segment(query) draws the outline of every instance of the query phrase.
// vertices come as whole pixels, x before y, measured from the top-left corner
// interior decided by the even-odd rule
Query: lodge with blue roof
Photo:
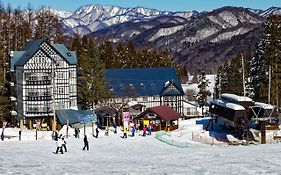
[[[169,106],[181,114],[183,110],[183,105],[182,101],[184,93],[179,79],[174,68],[166,68],[139,68],[117,69],[106,69],[105,73],[105,77],[107,85],[107,90],[111,93],[111,97],[108,102],[108,105],[113,106],[117,109],[121,106],[131,101],[134,101],[146,107],[144,109],[156,106],[165,105]]]
[[[9,73],[11,89],[11,99],[13,99],[15,103],[17,115],[17,119],[24,122],[30,129],[33,124],[39,121],[42,123],[46,123],[54,129],[56,123],[55,110],[77,109],[77,75],[76,71],[77,59],[75,51],[70,51],[62,44],[51,44],[41,39],[37,39],[29,42],[21,51],[12,51],[10,55],[10,66]]]

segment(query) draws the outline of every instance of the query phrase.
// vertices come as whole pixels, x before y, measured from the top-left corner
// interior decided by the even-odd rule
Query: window
[[[64,78],[63,73],[64,72],[58,72],[57,75],[58,79],[63,79]]]
[[[148,101],[148,97],[143,97],[143,101],[146,102]]]
[[[76,75],[75,71],[70,71],[69,74],[69,78],[73,78],[77,76]]]
[[[58,94],[64,94],[64,88],[63,87],[59,87],[58,90]]]
[[[69,92],[71,92],[69,93],[74,92],[74,85],[70,85],[69,88]]]
[[[35,97],[39,96],[39,92],[35,90],[29,90],[27,93],[29,97]]]

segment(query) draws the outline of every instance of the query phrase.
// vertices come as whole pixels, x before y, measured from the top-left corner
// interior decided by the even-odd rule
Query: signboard
[[[130,121],[130,112],[123,112],[123,121]]]
[[[96,114],[86,114],[88,115],[81,116],[80,119],[80,124],[85,124],[91,122],[97,122],[97,118]]]
[[[149,120],[143,120],[143,125],[146,126],[144,125],[148,126],[149,124]]]

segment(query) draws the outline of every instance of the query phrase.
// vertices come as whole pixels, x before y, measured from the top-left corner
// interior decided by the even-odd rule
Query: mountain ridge
[[[99,42],[106,40],[110,40],[114,43],[119,42],[132,42],[138,47],[151,44],[160,50],[165,49],[171,50],[176,62],[186,67],[190,70],[204,69],[210,72],[215,72],[218,66],[231,59],[240,51],[246,52],[246,49],[253,48],[261,36],[262,32],[262,25],[268,15],[275,14],[281,14],[281,8],[275,7],[271,7],[265,10],[260,10],[238,7],[227,6],[209,11],[200,12],[194,11],[180,12],[158,11],[155,9],[150,9],[141,7],[129,8],[123,8],[112,6],[90,5],[81,7],[69,16],[65,18],[61,17],[64,26],[64,30],[71,35],[77,32],[82,35],[91,35]]]

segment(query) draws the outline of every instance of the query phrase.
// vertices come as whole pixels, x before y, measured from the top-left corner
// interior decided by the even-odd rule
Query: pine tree
[[[206,87],[209,87],[210,82],[207,78],[206,80],[206,75],[204,71],[201,71],[201,72],[199,76],[199,86],[198,84],[199,91],[196,96],[197,101],[200,108],[202,108],[202,114],[203,116],[204,106],[206,102],[208,97],[212,95],[210,91],[206,89],[208,88]]]
[[[105,82],[104,78],[105,72],[105,67],[103,63],[101,62],[99,53],[92,39],[87,39],[84,43],[83,47],[78,47],[84,50],[83,51],[79,51],[79,71],[81,75],[78,78],[78,95],[82,108],[89,109],[90,109],[94,106],[93,105],[103,101],[107,96],[108,95],[105,90]]]

